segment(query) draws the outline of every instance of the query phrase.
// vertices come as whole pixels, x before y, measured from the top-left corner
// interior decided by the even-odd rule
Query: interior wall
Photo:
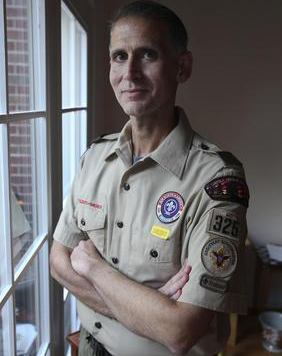
[[[191,80],[179,88],[177,103],[185,108],[195,130],[211,141],[219,145],[222,149],[232,151],[244,164],[251,195],[250,206],[248,212],[249,236],[257,245],[271,242],[282,243],[281,219],[282,215],[282,191],[280,182],[282,174],[281,154],[282,114],[281,90],[282,86],[282,48],[281,44],[282,26],[281,16],[282,12],[282,2],[278,0],[259,1],[253,0],[246,1],[242,0],[237,1],[215,0],[211,1],[197,0],[162,0],[160,2],[172,8],[182,19],[188,28],[190,37],[190,47],[194,57],[194,67]],[[99,69],[99,74],[103,79],[105,94],[102,110],[97,118],[99,132],[118,132],[126,120],[116,101],[108,83],[108,53]],[[125,1],[107,1],[108,6],[105,16]],[[108,37],[99,36],[99,43],[108,43]]]

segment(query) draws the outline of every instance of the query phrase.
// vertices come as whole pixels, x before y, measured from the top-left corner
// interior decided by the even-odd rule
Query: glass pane
[[[12,317],[12,301],[10,298],[5,304],[0,311],[0,355],[3,356],[10,356],[14,354],[13,349],[13,338]]]
[[[87,34],[64,3],[62,3],[61,21],[62,31],[62,102],[63,108],[86,106],[87,98],[87,78],[86,74],[87,66]]]
[[[12,0],[6,0],[7,45],[8,71],[8,84],[9,112],[31,111],[32,110],[43,109],[45,87],[44,80],[45,57],[43,48],[44,44],[44,7],[42,6],[43,0],[38,2],[27,0],[16,1]]]
[[[16,328],[17,338],[16,342],[18,355],[35,355],[40,345],[40,333],[39,290],[39,281],[38,260],[36,256],[34,260],[31,264],[25,271],[17,285],[15,295],[16,319]]]
[[[22,257],[38,235],[46,233],[46,223],[47,211],[46,204],[47,200],[46,195],[46,160],[45,119],[37,119],[35,120],[23,120],[9,124],[9,154],[11,198],[11,214],[12,234],[13,264],[15,268]]]
[[[11,256],[10,249],[10,235],[9,202],[9,188],[8,164],[8,160],[7,129],[6,125],[0,125],[0,203],[0,219],[1,223],[0,236],[1,245],[0,252],[0,295],[6,286],[11,284],[11,279],[10,256]]]
[[[64,306],[64,329],[65,351],[65,355],[67,354],[69,347],[70,346],[68,340],[67,342],[66,337],[70,332],[71,334],[71,295],[69,292],[66,301],[65,299]]]
[[[74,112],[63,114],[62,133],[63,131],[63,198],[65,199],[70,189],[74,175],[77,170],[79,166],[79,162],[81,155],[85,152],[86,148],[86,110]]]
[[[66,336],[70,333],[74,332],[78,330],[77,325],[76,302],[76,300],[74,296],[70,293],[68,293],[67,297],[64,303],[64,335],[65,345],[64,351],[65,355],[67,355],[69,347],[70,346],[68,341],[66,340]]]
[[[4,41],[4,27],[3,0],[0,0],[0,114],[6,113],[6,93],[5,74],[5,62]]]

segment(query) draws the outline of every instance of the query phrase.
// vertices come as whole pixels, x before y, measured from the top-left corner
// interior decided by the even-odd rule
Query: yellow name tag
[[[151,234],[165,240],[168,239],[169,235],[169,230],[165,228],[159,227],[161,226],[154,225],[151,230]]]

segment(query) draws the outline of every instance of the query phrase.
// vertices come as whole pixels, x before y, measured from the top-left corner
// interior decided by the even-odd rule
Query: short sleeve
[[[77,204],[78,196],[77,194],[79,186],[79,181],[82,167],[83,163],[83,156],[80,163],[80,171],[76,175],[72,184],[71,190],[68,196],[53,235],[54,240],[58,241],[65,246],[69,248],[73,248],[78,245],[79,241],[85,239],[83,234],[77,225],[77,220],[75,216],[75,208]]]
[[[186,234],[183,240],[183,249],[192,268],[189,281],[184,287],[179,301],[190,303],[199,306],[221,312],[233,312],[245,314],[247,307],[244,277],[244,257],[245,239],[247,234],[246,213],[248,202],[248,190],[242,169],[228,169],[224,168],[217,173],[215,177],[202,188],[197,197],[197,205],[192,207],[190,223],[187,227]]]

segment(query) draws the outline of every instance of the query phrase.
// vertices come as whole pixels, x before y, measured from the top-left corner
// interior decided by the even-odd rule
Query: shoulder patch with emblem
[[[200,286],[202,286],[202,287],[212,291],[215,292],[223,294],[227,292],[228,286],[228,282],[221,278],[211,276],[207,274],[203,274],[200,278]]]
[[[210,198],[214,200],[235,202],[240,204],[248,208],[249,196],[249,192],[248,187],[244,179],[234,176],[225,176],[227,177],[216,178],[205,185],[205,190],[207,194],[208,194]]]
[[[215,238],[208,240],[202,249],[201,256],[202,262],[204,267],[208,271],[213,275],[217,277],[226,277],[231,275],[234,271],[237,265],[237,258],[238,260],[237,249],[233,243],[224,238]]]

